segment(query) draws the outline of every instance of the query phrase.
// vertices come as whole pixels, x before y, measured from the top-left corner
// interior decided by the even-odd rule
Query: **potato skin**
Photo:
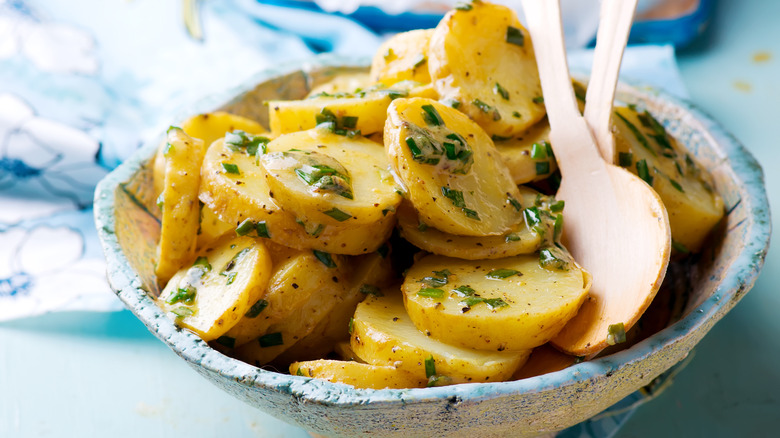
[[[319,360],[292,363],[289,367],[290,374],[323,379],[335,383],[341,383],[364,389],[397,389],[425,387],[427,382],[423,379],[417,378],[392,366],[374,365],[356,362],[323,359]]]

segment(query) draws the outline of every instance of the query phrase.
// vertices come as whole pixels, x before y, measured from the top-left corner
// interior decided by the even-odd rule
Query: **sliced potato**
[[[250,312],[242,313],[242,319],[225,334],[232,339],[231,343],[236,347],[251,343],[259,345],[258,339],[267,334],[272,333],[271,327],[288,319],[318,295],[329,296],[338,295],[343,288],[337,281],[344,276],[345,258],[338,256],[331,256],[331,267],[327,266],[311,251],[300,251],[287,248],[283,251],[276,251],[273,256],[274,261],[266,291],[260,302],[251,304],[256,305]],[[288,339],[287,346],[293,344]]]
[[[425,387],[427,380],[416,378],[408,373],[399,370],[392,366],[380,366],[348,361],[328,360],[316,360],[304,362],[296,362],[290,365],[289,370],[291,374],[322,379],[335,383],[343,383],[357,388],[372,389],[384,389],[388,388],[397,389]]]
[[[337,343],[334,348],[334,353],[343,360],[348,361],[364,363],[353,351],[349,341],[343,341]]]
[[[307,224],[344,225],[376,223],[393,213],[402,200],[392,176],[388,170],[388,162],[383,148],[377,148],[375,143],[365,138],[348,138],[319,128],[306,131],[283,135],[267,145],[269,153],[260,157],[260,164],[266,171],[266,179],[276,204]]]
[[[495,145],[501,155],[502,159],[509,170],[513,180],[517,185],[541,180],[550,176],[557,168],[557,164],[549,144],[549,124],[546,118],[517,136],[495,141]]]
[[[340,297],[340,301],[320,322],[307,336],[296,343],[275,359],[275,363],[288,364],[294,361],[309,360],[324,357],[335,348],[340,341],[347,341],[349,337],[348,327],[358,303],[366,297],[377,293],[384,287],[394,281],[390,258],[380,256],[377,252],[362,256],[351,258],[347,269],[351,271],[351,277],[345,294]]]
[[[542,92],[534,53],[529,34],[521,24],[513,11],[507,7],[483,2],[472,2],[469,10],[453,9],[440,22],[431,38],[429,48],[429,69],[432,82],[442,99],[450,99],[460,102],[459,110],[465,112],[491,135],[506,137],[518,135],[539,121],[546,113],[542,98]]]
[[[562,329],[566,322],[574,316],[586,297],[590,286],[590,275],[570,260],[564,260],[563,269],[547,269],[541,266],[539,254],[492,260],[483,260],[478,263],[434,255],[424,257],[416,262],[408,272],[402,287],[409,316],[418,328],[430,332],[431,337],[447,343],[475,349],[499,351],[510,350],[524,351],[546,343]]]
[[[678,252],[699,252],[709,233],[725,214],[723,200],[712,187],[711,178],[692,158],[647,110],[640,113],[634,109],[625,107],[617,107],[613,119],[616,130],[615,141],[619,164],[648,182],[661,198],[668,212],[674,249]]]
[[[482,351],[445,344],[418,330],[411,321],[404,308],[403,301],[396,289],[385,289],[382,297],[370,297],[359,304],[355,313],[352,328],[351,347],[357,356],[368,363],[376,365],[391,365],[420,379],[429,379],[432,384],[498,381],[506,380],[527,358],[531,351],[515,352],[498,352]]]
[[[373,252],[388,239],[394,224],[394,218],[391,214],[374,224],[364,225],[357,224],[346,227],[317,224],[307,224],[297,221],[295,216],[282,210],[273,200],[265,176],[265,171],[257,163],[257,158],[243,150],[234,150],[226,146],[223,140],[218,140],[211,145],[206,153],[201,170],[201,187],[199,198],[225,222],[233,224],[240,229],[243,223],[246,232],[256,236],[257,232],[280,244],[299,249],[314,249],[330,253],[358,255]],[[257,231],[252,231],[252,224],[261,224]],[[376,147],[372,142],[371,147]]]
[[[158,299],[158,303],[163,310],[177,316],[177,324],[196,332],[205,342],[218,338],[231,329],[253,304],[262,298],[270,277],[272,263],[270,253],[262,242],[246,237],[239,237],[225,242],[218,246],[203,253],[191,267],[181,269],[171,278]]]
[[[386,150],[394,171],[406,188],[408,197],[424,223],[451,234],[469,236],[503,235],[522,217],[515,203],[519,198],[519,192],[492,141],[480,127],[459,111],[427,98],[396,99],[390,106],[384,136]]]
[[[307,96],[308,99],[319,95],[324,96],[331,95],[335,95],[343,93],[353,93],[357,90],[366,88],[371,85],[370,74],[367,72],[351,72],[338,74],[329,81],[313,88],[311,90]]]
[[[430,76],[428,72],[427,58],[428,46],[433,29],[419,29],[396,34],[381,45],[373,58],[370,74],[371,81],[392,84],[406,80],[412,80],[422,83],[430,83]]]
[[[164,152],[165,158],[164,187],[158,199],[158,206],[162,207],[160,238],[158,245],[156,269],[155,273],[160,284],[165,284],[175,272],[194,257],[196,246],[200,215],[198,197],[200,181],[200,169],[205,150],[203,141],[191,138],[179,128],[170,128],[167,135],[167,145]]]
[[[414,245],[428,252],[449,257],[471,260],[494,259],[534,253],[551,242],[557,237],[555,228],[556,218],[563,204],[556,204],[552,208],[557,211],[550,211],[550,204],[555,202],[554,199],[544,196],[532,189],[520,186],[520,207],[523,211],[530,207],[528,219],[520,221],[512,226],[509,232],[503,235],[478,237],[474,236],[455,236],[427,226],[421,222],[413,208],[407,203],[402,204],[398,211],[398,227],[403,237]]]

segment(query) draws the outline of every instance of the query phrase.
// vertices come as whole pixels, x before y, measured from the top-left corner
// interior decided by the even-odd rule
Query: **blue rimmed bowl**
[[[644,87],[621,85],[617,98],[627,103],[635,103],[650,110],[714,176],[715,184],[729,211],[707,250],[686,274],[686,303],[678,320],[628,349],[552,373],[516,381],[493,383],[463,384],[435,388],[396,390],[365,390],[300,376],[293,376],[260,369],[217,352],[192,333],[177,328],[153,302],[158,292],[152,266],[160,224],[148,208],[154,204],[151,163],[158,141],[148,143],[100,183],[95,193],[95,213],[98,231],[107,260],[109,282],[119,297],[150,331],[203,376],[243,401],[283,420],[319,434],[331,436],[528,436],[559,430],[584,421],[640,389],[681,361],[719,319],[723,317],[753,285],[763,264],[770,237],[770,214],[761,167],[747,151],[712,119],[688,103]],[[268,116],[264,100],[301,98],[313,87],[341,72],[364,70],[366,62],[323,57],[304,63],[260,73],[244,87],[201,103],[191,114],[219,109],[252,118],[267,126]]]

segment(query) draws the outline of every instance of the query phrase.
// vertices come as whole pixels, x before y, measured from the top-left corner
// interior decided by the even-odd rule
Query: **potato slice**
[[[423,222],[447,233],[468,236],[503,235],[521,218],[520,211],[515,204],[519,198],[519,192],[492,141],[480,127],[459,111],[426,98],[396,99],[390,106],[384,135],[387,153],[394,171],[406,188],[407,194]]]
[[[416,378],[408,373],[399,370],[392,366],[379,366],[356,362],[332,360],[317,360],[304,362],[296,362],[290,365],[289,370],[291,374],[322,379],[335,383],[347,384],[357,388],[370,389],[384,389],[388,388],[397,389],[426,387],[426,380]]]
[[[240,237],[228,241],[202,254],[191,267],[182,269],[171,278],[158,299],[158,303],[163,310],[176,316],[177,325],[190,329],[197,334],[205,341],[216,339],[225,334],[263,295],[270,277],[272,263],[270,253],[262,242],[246,237]]]
[[[524,254],[532,254],[556,240],[556,220],[558,220],[559,234],[563,218],[557,219],[564,203],[556,203],[554,199],[544,196],[532,189],[520,186],[519,190],[521,195],[520,200],[522,211],[530,207],[526,220],[521,220],[512,226],[509,232],[500,236],[455,236],[427,226],[421,222],[413,208],[406,202],[398,210],[398,227],[403,237],[414,245],[428,252],[440,255],[470,260],[495,259]]]
[[[234,150],[224,144],[224,140],[218,140],[211,145],[206,153],[201,170],[202,183],[199,198],[223,220],[252,235],[266,236],[279,244],[299,249],[313,249],[330,253],[358,255],[373,252],[388,239],[394,224],[394,218],[391,214],[376,223],[365,225],[336,226],[299,223],[294,215],[281,210],[271,197],[264,171],[257,163],[257,156],[246,153],[245,149]],[[252,225],[258,226],[257,231],[252,230]],[[371,147],[376,147],[372,142]]]
[[[617,107],[613,119],[616,130],[615,141],[619,164],[649,183],[661,198],[668,212],[671,229],[673,249],[677,252],[699,252],[709,233],[725,214],[723,200],[712,187],[711,178],[706,173],[663,127],[648,111],[640,113],[633,108]]]
[[[430,83],[427,61],[428,51],[428,45],[434,29],[420,29],[396,34],[381,45],[373,58],[370,74],[371,81],[392,84],[406,80],[412,80],[422,83]]]
[[[409,270],[402,287],[409,316],[417,327],[430,333],[431,337],[450,344],[469,348],[498,351],[511,350],[524,351],[546,343],[562,329],[566,322],[574,316],[586,297],[590,286],[590,275],[562,254],[557,255],[563,269],[543,268],[538,254],[491,260],[484,260],[477,263],[434,255],[427,256],[417,261]]]
[[[252,303],[252,308],[243,313],[240,321],[226,333],[229,347],[239,347],[250,343],[259,345],[258,339],[267,334],[276,332],[270,328],[288,319],[318,295],[327,296],[339,295],[344,287],[338,282],[343,280],[346,258],[339,256],[331,256],[329,267],[310,251],[301,251],[287,248],[281,251],[277,250],[273,254],[274,263],[266,291],[261,300]],[[289,338],[286,346],[293,345]],[[304,323],[295,319],[294,323]]]
[[[167,145],[164,152],[165,160],[164,186],[157,203],[162,210],[160,237],[157,250],[157,263],[155,272],[159,283],[163,285],[188,261],[194,257],[199,223],[199,210],[198,193],[200,182],[200,169],[205,150],[203,140],[190,138],[182,129],[171,127],[167,134]]]
[[[388,215],[392,215],[402,199],[392,176],[388,170],[388,162],[383,148],[376,147],[376,143],[361,137],[349,138],[331,133],[326,130],[317,128],[307,131],[282,135],[268,145],[268,153],[260,157],[260,164],[266,171],[266,179],[276,204],[307,224],[342,225],[377,223]]]
[[[495,145],[508,169],[514,182],[519,185],[544,179],[550,176],[557,168],[557,164],[549,144],[549,124],[546,118],[517,136],[495,141]]]
[[[358,305],[352,325],[351,346],[357,356],[368,363],[376,365],[391,365],[420,379],[429,379],[431,385],[456,383],[498,381],[506,380],[528,357],[530,350],[521,352],[498,352],[482,351],[445,344],[418,330],[409,318],[397,289],[385,289],[382,297],[369,297]]]
[[[352,73],[346,73],[338,74],[329,81],[313,88],[306,97],[311,98],[320,95],[334,95],[342,93],[353,93],[357,90],[369,87],[371,83],[369,72],[354,72]]]
[[[433,85],[443,99],[450,99],[460,102],[458,109],[466,113],[491,135],[506,137],[518,135],[539,121],[546,113],[542,98],[542,92],[534,53],[529,34],[521,24],[513,11],[507,7],[483,2],[472,2],[468,10],[455,9],[447,13],[436,28],[429,45],[429,69]]]

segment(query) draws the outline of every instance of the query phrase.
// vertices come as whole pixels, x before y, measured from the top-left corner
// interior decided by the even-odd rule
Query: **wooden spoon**
[[[552,341],[556,347],[568,353],[581,356],[594,355],[607,346],[611,325],[614,333],[621,322],[625,331],[634,325],[653,299],[663,279],[669,260],[671,241],[667,212],[657,194],[642,180],[623,169],[607,163],[602,159],[586,121],[579,113],[571,83],[566,58],[558,0],[522,0],[536,56],[551,129],[550,138],[563,178],[556,197],[565,201],[564,241],[577,261],[593,275],[593,284],[588,298],[577,314]]]

